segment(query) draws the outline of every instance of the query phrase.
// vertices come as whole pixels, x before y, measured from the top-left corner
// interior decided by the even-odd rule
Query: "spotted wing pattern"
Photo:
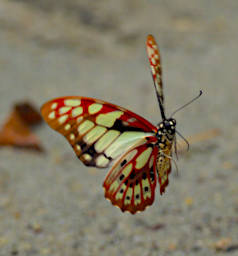
[[[147,52],[150,64],[152,75],[154,82],[155,87],[157,96],[160,103],[163,108],[164,99],[163,92],[162,79],[161,60],[161,59],[157,43],[152,35],[148,35],[146,45]]]
[[[103,185],[105,190],[105,197],[111,201],[113,205],[117,206],[123,211],[128,211],[133,214],[139,211],[143,211],[145,208],[153,203],[156,184],[156,160],[158,152],[158,147],[154,145],[157,141],[155,137],[148,137],[143,139],[142,139],[133,147],[120,158],[114,165],[107,176],[105,180]]]
[[[103,101],[90,98],[73,96],[68,96],[51,100],[43,105],[41,111],[43,117],[50,127],[65,136],[73,148],[76,154],[85,165],[103,168],[108,167],[111,161],[123,154],[125,150],[133,145],[138,141],[148,136],[154,136],[157,128],[143,118],[123,108]]]

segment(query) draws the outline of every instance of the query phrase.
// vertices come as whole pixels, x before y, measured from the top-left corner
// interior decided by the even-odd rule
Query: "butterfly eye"
[[[167,121],[164,122],[165,128],[166,129],[170,129],[171,124]]]
[[[171,119],[170,117],[169,122],[171,126],[175,126],[176,124],[176,120],[172,118]]]

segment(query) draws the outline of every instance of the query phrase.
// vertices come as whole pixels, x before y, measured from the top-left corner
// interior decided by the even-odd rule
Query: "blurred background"
[[[158,190],[154,204],[141,213],[134,215],[123,213],[104,198],[102,183],[108,171],[85,167],[76,157],[66,140],[44,124],[34,131],[44,149],[44,153],[7,147],[0,147],[0,255],[68,255],[143,255],[148,256],[161,255],[238,255],[238,145],[237,84],[238,46],[238,2],[234,0],[191,1],[187,0],[173,1],[154,0],[108,1],[56,0],[17,0],[8,1],[2,0],[0,6],[0,121],[4,123],[15,103],[26,100],[33,103],[38,110],[45,101],[62,95],[79,95],[103,99],[131,110],[156,124],[161,120],[145,49],[146,34],[154,34],[161,50],[166,111],[168,115],[192,98],[203,88],[204,94],[200,99],[176,115],[179,130],[186,138],[215,129],[221,132],[212,138],[191,144],[191,150],[178,156],[178,176],[174,167],[166,193],[161,197]]]

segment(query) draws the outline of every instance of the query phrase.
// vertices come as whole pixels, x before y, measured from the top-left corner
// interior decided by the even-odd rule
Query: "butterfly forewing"
[[[153,203],[156,184],[156,160],[158,149],[155,145],[156,141],[156,137],[150,136],[152,137],[147,137],[138,141],[136,145],[123,155],[114,165],[107,176],[105,180],[103,185],[105,190],[105,197],[109,199],[112,203],[112,204],[117,206],[123,211],[128,211],[133,214],[139,211],[143,211],[145,208]]]
[[[73,148],[77,156],[82,160],[85,165],[94,166],[101,168],[107,167],[111,161],[123,154],[125,150],[133,145],[139,140],[147,136],[155,134],[153,133],[157,128],[143,118],[121,107],[99,100],[83,97],[69,96],[55,99],[44,104],[41,110],[43,117],[50,127],[65,136]]]
[[[161,63],[161,59],[158,46],[153,36],[152,35],[148,35],[146,45],[147,53],[150,64],[151,70],[152,75],[156,92],[157,97],[159,102],[160,107],[163,120],[165,118],[164,113],[164,98],[163,93],[162,74]]]

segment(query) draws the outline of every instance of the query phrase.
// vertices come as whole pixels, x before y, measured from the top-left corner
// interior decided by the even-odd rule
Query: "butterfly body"
[[[164,101],[160,62],[160,56],[158,47],[152,35],[148,35],[146,44],[148,56],[150,64],[152,76],[161,113],[162,122],[155,126],[142,117],[124,108],[101,100],[78,96],[67,96],[51,100],[43,105],[41,111],[43,117],[50,127],[63,135],[68,141],[74,150],[79,159],[87,166],[92,166],[100,168],[112,167],[111,168],[103,183],[106,198],[123,211],[128,211],[133,214],[143,210],[153,203],[157,179],[160,186],[160,193],[162,194],[168,184],[169,173],[171,172],[171,165],[172,149],[175,140],[176,122],[174,118],[166,118],[164,108]]]

